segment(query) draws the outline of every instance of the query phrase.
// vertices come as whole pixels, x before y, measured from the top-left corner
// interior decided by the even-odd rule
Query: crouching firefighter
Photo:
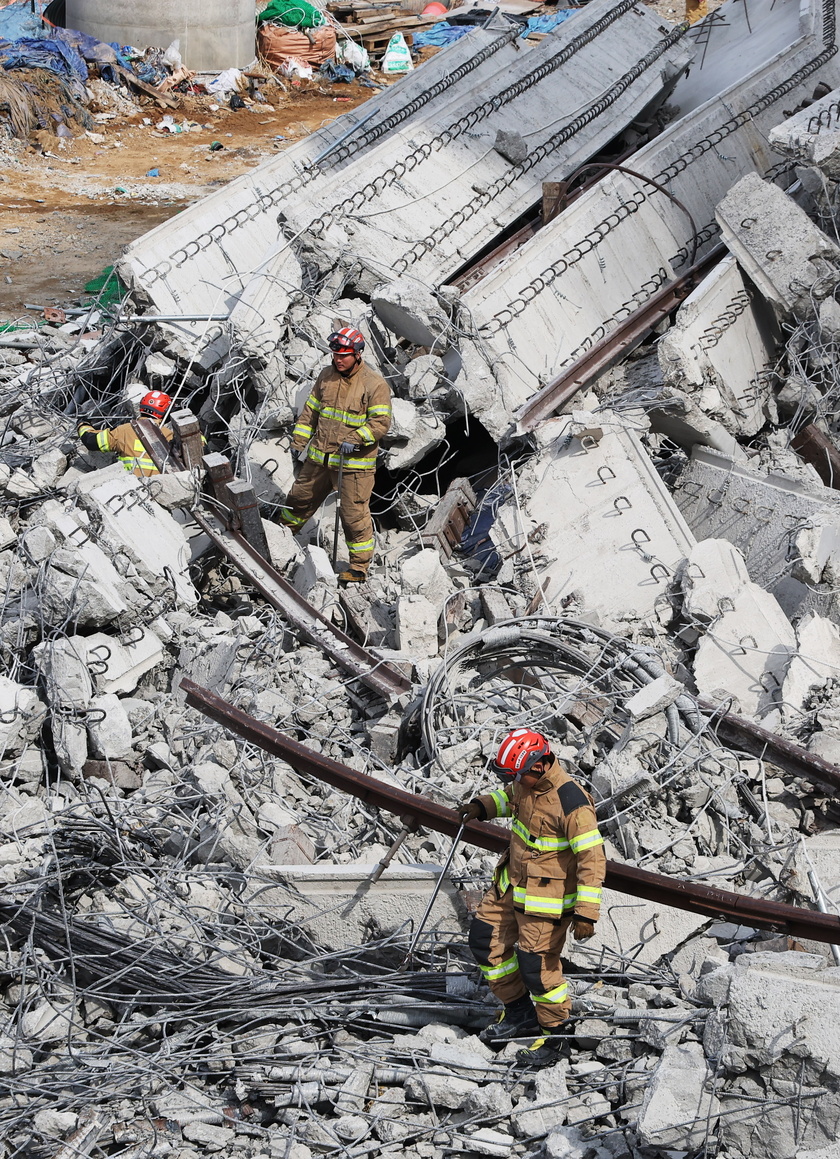
[[[477,909],[469,934],[469,946],[485,979],[503,1007],[496,1022],[482,1032],[483,1042],[500,1047],[509,1040],[524,1039],[528,1044],[515,1055],[519,1066],[542,1066],[556,1061],[571,1004],[563,974],[560,955],[570,926],[577,941],[592,937],[599,914],[606,859],[592,800],[554,756],[545,737],[527,729],[518,729],[504,738],[493,765],[504,786],[462,804],[458,811],[463,820],[486,820],[498,817],[513,817],[510,844],[496,868],[494,882]]]
[[[137,436],[129,421],[111,429],[97,429],[84,419],[78,423],[77,434],[86,449],[114,453],[127,471],[138,477],[144,477],[157,474],[158,470],[141,440]],[[164,437],[170,442],[174,434],[170,428],[161,426],[162,421],[172,404],[172,398],[162,391],[152,391],[145,394],[139,404],[139,417],[151,419],[159,428]]]

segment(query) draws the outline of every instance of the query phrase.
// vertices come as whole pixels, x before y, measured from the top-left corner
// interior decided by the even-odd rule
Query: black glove
[[[84,419],[79,419],[77,425],[77,436],[81,436],[83,428],[90,427],[92,424],[88,420]]]
[[[486,813],[484,807],[478,799],[472,799],[461,803],[457,807],[457,811],[459,816],[462,821],[467,822],[475,820],[486,820]]]
[[[595,930],[595,923],[590,919],[574,914],[572,921],[574,938],[578,941],[585,941],[594,936]]]
[[[342,442],[339,449],[340,454],[344,456],[352,456],[356,454],[359,449],[355,444],[348,442]]]

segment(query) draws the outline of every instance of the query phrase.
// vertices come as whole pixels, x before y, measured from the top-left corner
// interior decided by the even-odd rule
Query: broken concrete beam
[[[46,716],[47,708],[34,688],[22,685],[4,675],[0,675],[0,751],[4,757],[18,756],[37,737]]]
[[[86,645],[83,639],[66,637],[43,642],[34,648],[32,654],[35,665],[39,672],[46,696],[52,710],[53,740],[58,761],[64,771],[73,774],[80,774],[88,755],[85,715],[91,703],[93,687],[88,667]]]
[[[723,239],[744,271],[775,310],[779,320],[811,318],[815,302],[829,296],[840,279],[840,247],[812,222],[808,216],[783,190],[753,173],[737,182],[716,208],[716,216]]]
[[[747,282],[734,257],[730,256],[720,262],[680,307],[672,325],[658,342],[658,356],[665,380],[692,397],[706,415],[716,419],[733,435],[748,436],[756,434],[766,422],[765,403],[770,392],[780,334],[773,312]],[[706,439],[698,439],[708,445],[715,445]]]
[[[77,481],[76,488],[82,506],[101,521],[103,532],[114,551],[121,550],[134,562],[144,580],[158,590],[174,589],[180,602],[192,607],[199,599],[190,579],[188,569],[190,554],[186,538],[180,526],[169,514],[146,497],[143,482],[127,473],[119,463],[111,467],[85,476]]]
[[[537,429],[541,453],[518,470],[517,503],[513,497],[501,506],[490,535],[502,560],[517,561],[531,569],[530,558],[540,582],[548,581],[544,598],[549,609],[573,594],[588,614],[600,616],[605,626],[627,615],[643,617],[653,614],[654,607],[681,559],[690,553],[695,541],[636,434],[617,416],[605,411],[597,417],[605,432],[598,443],[574,440],[575,422],[568,416],[543,423]],[[621,561],[622,584],[615,584],[613,568],[604,568],[604,559]]]
[[[254,880],[246,889],[243,901],[265,914],[294,914],[293,920],[304,923],[317,944],[336,949],[363,944],[371,927],[388,934],[404,929],[408,940],[410,927],[423,916],[440,870],[437,866],[392,864],[376,884],[371,885],[369,879],[376,865],[260,866],[260,876],[267,875],[281,884],[267,889],[264,880]],[[466,912],[460,892],[447,879],[439,892],[427,929],[457,930],[465,928]]]
[[[834,89],[778,124],[769,132],[769,140],[773,149],[801,164],[814,166],[821,170],[830,181],[840,181],[840,121],[837,116],[837,103],[840,98],[840,89]]]
[[[731,711],[759,721],[773,710],[781,707],[782,688],[791,657],[796,651],[795,631],[775,598],[758,585],[750,583],[720,602],[720,613],[701,640],[695,653],[693,669],[698,692],[707,701],[731,705]]]

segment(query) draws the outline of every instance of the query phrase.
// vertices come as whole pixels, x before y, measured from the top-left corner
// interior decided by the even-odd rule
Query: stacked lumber
[[[442,19],[440,15],[423,16],[391,4],[373,3],[368,0],[334,0],[328,6],[328,11],[341,23],[343,28],[351,38],[362,43],[369,53],[374,54],[384,51],[392,35],[397,31],[402,32],[408,46],[413,42],[412,32],[431,27]]]

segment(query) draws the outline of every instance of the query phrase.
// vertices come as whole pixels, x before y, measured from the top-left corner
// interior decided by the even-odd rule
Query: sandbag
[[[293,57],[318,65],[335,56],[336,42],[336,33],[334,28],[329,25],[304,31],[296,30],[269,25],[264,25],[258,30],[257,41],[259,54],[273,70],[277,70],[285,59]]]

